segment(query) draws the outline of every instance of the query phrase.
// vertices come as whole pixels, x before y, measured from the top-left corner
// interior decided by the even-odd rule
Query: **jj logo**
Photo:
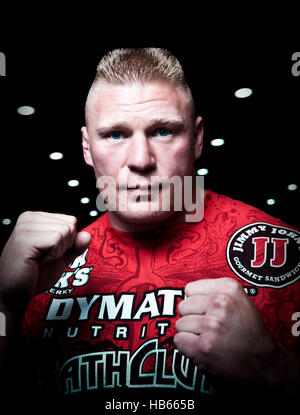
[[[273,255],[270,261],[270,267],[280,267],[284,265],[286,261],[287,245],[290,241],[286,238],[278,238],[260,237],[256,237],[252,239],[252,243],[254,246],[254,258],[251,262],[251,266],[255,268],[261,267],[266,263],[267,257],[268,245],[270,242],[273,247]]]
[[[228,263],[233,272],[246,282],[253,285],[265,287],[280,288],[291,284],[300,279],[300,260],[299,256],[300,246],[300,232],[294,229],[262,222],[257,222],[246,225],[235,232],[230,239],[227,246],[227,257]]]

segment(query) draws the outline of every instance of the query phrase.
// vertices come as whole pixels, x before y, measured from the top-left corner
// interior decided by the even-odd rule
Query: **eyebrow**
[[[128,130],[129,128],[129,127],[127,123],[123,121],[120,121],[109,124],[105,124],[96,128],[96,133],[101,136],[105,135],[108,133],[113,132],[111,131]]]
[[[187,122],[181,118],[154,118],[149,121],[146,126],[146,131],[148,132],[156,128],[161,127],[172,129],[176,131],[184,131],[187,127]],[[99,136],[103,136],[113,131],[131,131],[132,129],[129,124],[125,121],[117,121],[110,124],[106,124],[96,127],[96,132]]]

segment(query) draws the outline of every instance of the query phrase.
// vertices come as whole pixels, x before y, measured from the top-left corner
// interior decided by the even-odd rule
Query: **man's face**
[[[96,177],[109,176],[117,183],[116,192],[116,201],[117,211],[110,213],[111,222],[115,222],[116,228],[122,228],[122,224],[136,224],[157,222],[172,216],[172,202],[170,211],[165,211],[162,207],[153,211],[150,207],[150,200],[152,196],[157,196],[161,202],[164,190],[164,186],[156,193],[149,187],[157,182],[156,177],[166,177],[170,179],[175,176],[193,176],[195,172],[195,159],[200,156],[202,144],[202,121],[200,117],[195,120],[191,120],[191,113],[190,104],[186,95],[170,84],[165,82],[133,83],[117,86],[100,80],[88,99],[86,116],[87,120],[87,127],[82,127],[84,156],[87,164],[93,166]],[[128,195],[126,211],[118,210],[119,202],[124,194]]]

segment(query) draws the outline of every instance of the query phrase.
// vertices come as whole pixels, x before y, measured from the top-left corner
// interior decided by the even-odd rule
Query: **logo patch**
[[[89,249],[89,247],[83,254],[79,256],[68,266],[54,286],[44,293],[49,293],[62,296],[65,295],[69,295],[73,292],[76,287],[80,287],[88,283],[90,277],[89,273],[93,270],[93,266],[89,267],[83,266],[87,263],[86,256]]]
[[[230,267],[236,275],[245,281],[256,286],[276,288],[281,288],[293,283],[300,278],[300,232],[289,228],[274,225],[262,222],[257,222],[245,226],[234,233],[230,239],[227,246],[227,260]]]

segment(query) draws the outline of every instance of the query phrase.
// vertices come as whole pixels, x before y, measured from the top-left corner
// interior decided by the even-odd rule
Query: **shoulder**
[[[300,259],[300,231],[296,227],[289,225],[280,219],[272,216],[257,208],[224,195],[219,195],[213,192],[207,192],[210,199],[207,204],[208,219],[214,230],[218,228],[224,237],[227,262],[233,272],[245,281],[253,285],[274,288],[281,288],[296,282],[300,277],[299,271]]]
[[[279,218],[273,216],[256,207],[225,195],[217,193],[208,189],[206,197],[206,208],[207,217],[211,218],[221,214],[226,218],[230,218],[235,221],[238,228],[250,224],[264,222],[271,224],[290,228],[295,230],[299,230],[295,226],[287,224]]]

